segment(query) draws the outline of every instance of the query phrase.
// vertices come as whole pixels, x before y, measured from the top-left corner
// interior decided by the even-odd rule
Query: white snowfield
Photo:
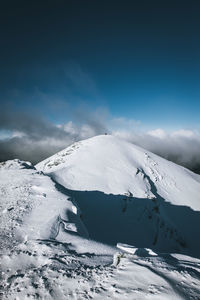
[[[0,234],[1,238],[0,253],[1,264],[0,299],[18,300],[31,299],[103,299],[137,300],[150,299],[156,300],[175,299],[200,299],[200,244],[199,239],[200,211],[200,176],[131,144],[112,136],[99,136],[77,143],[39,164],[34,168],[30,163],[17,160],[0,163]]]

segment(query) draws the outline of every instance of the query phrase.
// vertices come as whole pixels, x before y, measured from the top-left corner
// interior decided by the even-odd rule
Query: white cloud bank
[[[182,129],[177,131],[173,131],[169,133],[160,128],[150,131],[144,132],[140,132],[116,131],[112,134],[114,134],[155,153],[165,158],[173,161],[184,166],[196,171],[200,172],[200,133],[196,130],[188,130]]]
[[[70,121],[64,124],[57,125],[38,117],[22,113],[15,113],[4,110],[0,115],[0,161],[9,159],[18,158],[36,163],[77,141],[107,132],[120,137],[140,146],[157,154],[200,173],[200,132],[193,130],[183,130],[174,131],[169,133],[160,128],[154,130],[148,131],[141,130],[142,125],[139,121],[129,120],[122,118],[112,118],[107,112],[103,110],[87,113],[84,111],[79,112],[75,121]]]

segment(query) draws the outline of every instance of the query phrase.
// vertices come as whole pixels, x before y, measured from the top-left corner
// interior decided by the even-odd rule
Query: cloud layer
[[[184,166],[200,174],[200,136],[199,132],[191,130],[183,130],[175,131],[168,133],[161,129],[157,129],[152,131],[139,133],[135,132],[120,131],[116,131],[115,135],[119,136],[127,140],[163,157],[176,163]]]
[[[87,118],[82,112],[82,119],[79,117],[79,122],[73,123],[71,121],[65,124],[57,125],[38,116],[33,115],[21,112],[15,112],[5,109],[0,112],[0,161],[17,158],[30,161],[34,164],[68,146],[74,142],[80,140],[104,133],[106,130],[102,118],[98,117],[97,113],[93,113],[93,116],[88,113]],[[76,117],[78,118],[78,112]]]
[[[181,130],[168,133],[161,129],[146,132],[139,130],[139,122],[128,120],[122,118],[114,119],[108,116],[105,111],[98,111],[91,113],[87,113],[82,110],[76,112],[74,120],[66,123],[57,125],[38,116],[33,115],[21,112],[14,112],[8,109],[5,109],[0,112],[0,161],[17,158],[30,161],[34,164],[40,161],[66,147],[76,141],[84,139],[107,132],[120,137],[140,146],[176,163],[184,166],[200,174],[200,136],[199,132],[191,130]]]

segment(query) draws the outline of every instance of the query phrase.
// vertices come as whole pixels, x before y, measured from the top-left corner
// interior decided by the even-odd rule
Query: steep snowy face
[[[139,147],[116,137],[109,135],[101,135],[76,143],[51,157],[36,165],[37,169],[51,175],[53,179],[70,190],[87,191],[100,191],[107,194],[122,195],[130,195],[136,198],[147,199],[151,199],[156,198],[158,194],[166,201],[176,205],[190,206],[194,210],[200,210],[200,176],[195,174],[188,170]]]

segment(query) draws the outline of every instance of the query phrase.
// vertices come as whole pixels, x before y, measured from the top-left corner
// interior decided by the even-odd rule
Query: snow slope
[[[71,146],[40,163],[36,167],[52,177],[55,181],[64,186],[82,210],[82,219],[88,230],[90,237],[104,243],[115,245],[119,242],[133,245],[137,247],[145,247],[164,252],[177,252],[198,257],[200,252],[200,241],[196,238],[199,234],[200,214],[200,176],[184,168],[130,143],[116,137],[108,135],[101,135],[82,141]]]
[[[200,210],[200,175],[195,174],[188,170],[139,147],[121,139],[110,135],[101,135],[74,144],[36,165],[37,169],[42,171],[47,174],[51,174],[55,180],[67,188],[72,190],[89,191],[100,191],[109,194],[121,194],[132,193],[133,196],[139,198],[151,198],[155,197],[154,192],[151,186],[152,181],[158,193],[167,201],[173,204],[188,206],[195,210]]]
[[[173,255],[156,253],[148,249],[138,249],[130,245],[120,244],[113,248],[87,239],[87,234],[80,220],[80,210],[68,195],[60,192],[50,178],[35,170],[30,163],[13,160],[0,165],[0,223],[1,246],[0,253],[0,298],[4,300],[49,299],[63,300],[68,299],[82,300],[87,299],[116,299],[141,300],[145,299],[160,300],[172,299],[176,300],[183,299],[198,299],[200,294],[199,276],[200,272],[200,260],[191,257],[174,254]]]
[[[126,299],[131,300],[150,299],[154,300],[177,299],[200,299],[200,259],[191,256],[199,257],[200,250],[198,238],[199,223],[198,200],[199,177],[187,170],[162,159],[142,149],[110,136],[100,136],[76,144],[37,166],[38,170],[29,163],[16,160],[0,163],[0,236],[1,240],[0,255],[0,299],[12,300],[16,299],[74,299],[78,300],[89,299]],[[181,180],[175,176],[182,176],[183,181],[190,184],[189,191],[195,189],[190,195],[187,188],[181,185]],[[173,189],[177,196],[173,197]]]
[[[83,236],[87,236],[88,234],[79,217],[79,213],[77,208],[66,195],[64,195],[55,188],[55,185],[50,178],[37,171],[30,163],[17,160],[0,163],[0,182],[1,204],[0,235],[1,233],[1,248],[7,249],[5,248],[18,244],[19,242],[36,239],[51,239],[59,236],[59,239],[67,239],[68,232],[75,232],[79,233]],[[63,226],[66,230],[61,230]],[[66,234],[61,234],[62,231]]]
[[[16,159],[11,161],[0,163],[0,197],[1,201],[0,206],[0,259],[1,263],[0,268],[0,298],[11,299],[26,299],[28,298],[51,299],[51,292],[47,289],[46,277],[55,269],[55,274],[60,272],[60,266],[66,259],[67,265],[67,272],[71,272],[72,269],[79,265],[85,267],[85,262],[92,256],[91,261],[87,264],[92,265],[98,263],[106,264],[112,262],[116,249],[87,240],[88,234],[86,229],[80,218],[80,210],[70,197],[57,189],[55,184],[49,177],[38,171],[28,162],[24,162]],[[41,283],[41,291],[37,288]]]

